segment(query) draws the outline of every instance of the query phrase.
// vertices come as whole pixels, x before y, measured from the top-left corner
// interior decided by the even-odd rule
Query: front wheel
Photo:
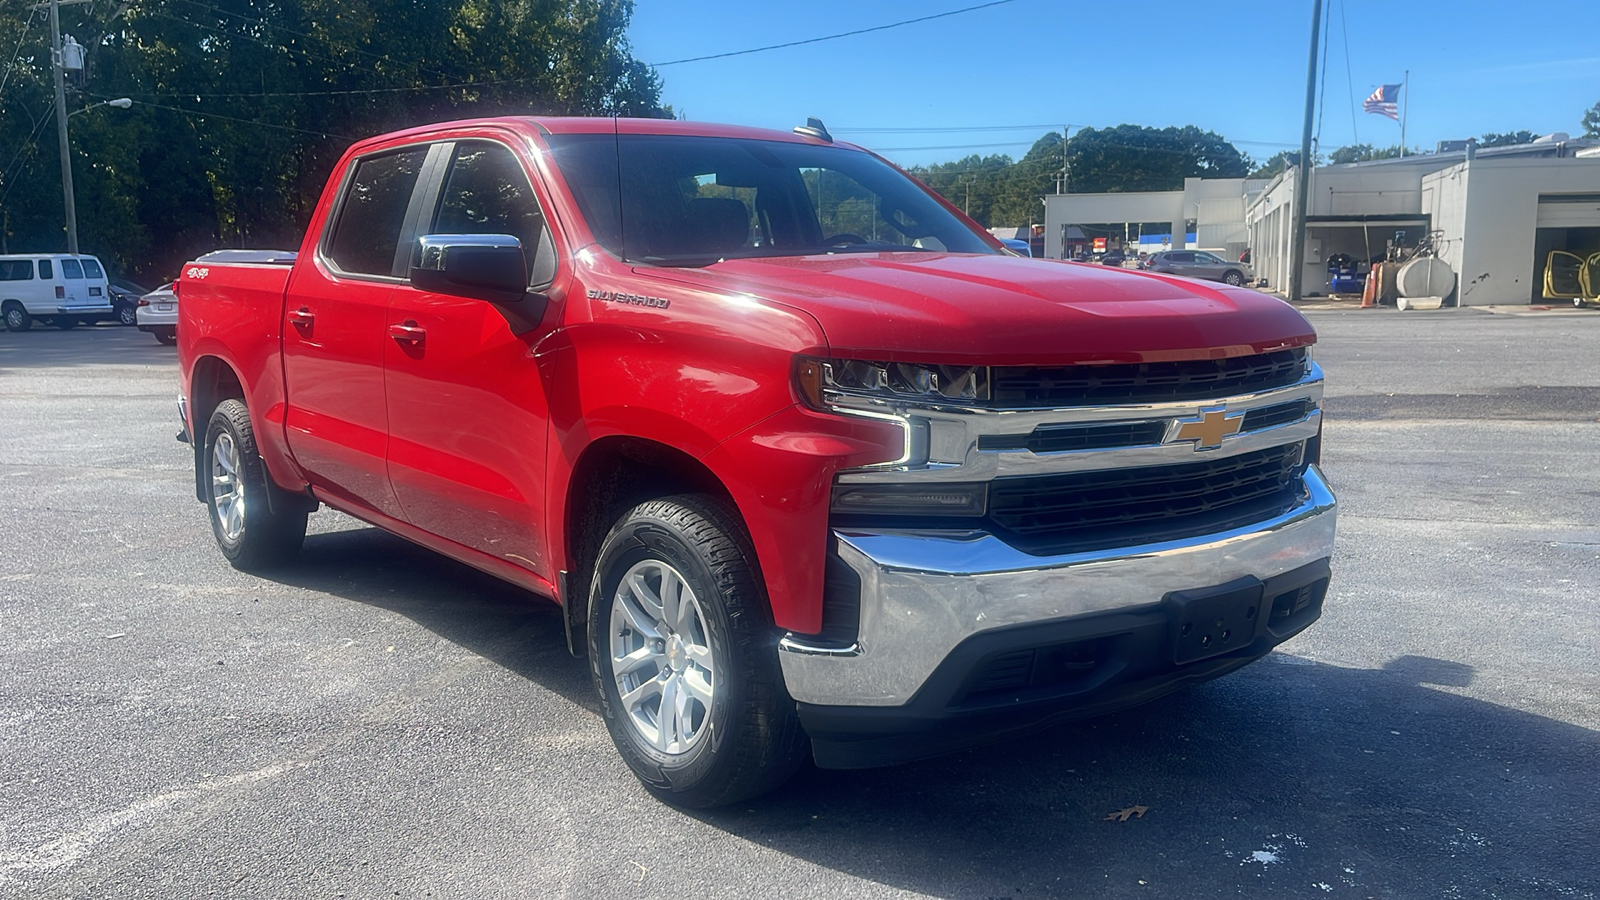
[[[590,598],[589,658],[606,725],[622,757],[650,792],[673,805],[700,808],[729,804],[770,790],[789,778],[805,760],[807,747],[792,700],[784,687],[777,656],[777,634],[756,568],[754,553],[742,524],[724,502],[708,495],[683,495],[645,502],[624,515],[600,546]]]
[[[246,405],[237,400],[226,400],[217,407],[210,420],[203,445],[207,505],[216,541],[225,557],[239,570],[252,571],[279,565],[295,555],[303,543],[308,516],[292,495],[279,498],[275,513],[267,493],[278,489],[269,482],[254,442],[252,425]]]
[[[1236,271],[1227,271],[1223,279],[1225,283],[1231,286],[1241,286],[1244,281],[1242,274]]]
[[[118,321],[125,326],[135,326],[137,323],[137,311],[136,307],[130,305],[119,308],[117,313]]]

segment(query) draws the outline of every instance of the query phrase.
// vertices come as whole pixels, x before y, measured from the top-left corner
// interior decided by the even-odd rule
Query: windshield
[[[626,260],[661,265],[706,265],[718,259],[884,251],[998,253],[909,178],[867,153],[842,148],[759,140],[672,135],[570,134],[549,137],[553,154],[597,240],[608,250]]]

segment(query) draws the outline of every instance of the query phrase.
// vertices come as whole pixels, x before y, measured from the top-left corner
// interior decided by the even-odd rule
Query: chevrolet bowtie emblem
[[[1243,418],[1242,413],[1230,417],[1224,409],[1205,410],[1198,418],[1176,420],[1178,427],[1173,435],[1167,442],[1195,441],[1195,451],[1215,449],[1220,447],[1224,437],[1239,432]]]

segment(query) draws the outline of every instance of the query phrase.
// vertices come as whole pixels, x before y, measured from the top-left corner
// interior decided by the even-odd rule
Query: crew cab
[[[560,603],[571,652],[587,657],[605,721],[622,757],[651,792],[680,806],[722,805],[772,789],[810,757],[823,767],[870,767],[936,754],[1131,705],[1247,665],[1314,622],[1327,593],[1337,505],[1320,470],[1322,373],[1311,357],[1314,329],[1286,303],[1253,291],[1153,274],[1017,258],[928,188],[868,151],[835,141],[817,121],[788,133],[660,120],[503,118],[431,125],[360,141],[336,165],[298,253],[186,264],[180,280],[180,409],[194,454],[195,485],[222,553],[242,570],[292,564],[312,509],[323,503]]]

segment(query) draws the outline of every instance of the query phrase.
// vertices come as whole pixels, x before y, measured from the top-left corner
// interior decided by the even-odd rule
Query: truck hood
[[[1285,302],[1253,290],[1098,266],[1004,256],[915,252],[729,259],[698,269],[651,269],[654,273],[716,291],[749,295],[802,310],[819,321],[833,354],[846,357],[942,364],[1028,365],[1141,362],[1246,355],[1314,343],[1314,329]]]

